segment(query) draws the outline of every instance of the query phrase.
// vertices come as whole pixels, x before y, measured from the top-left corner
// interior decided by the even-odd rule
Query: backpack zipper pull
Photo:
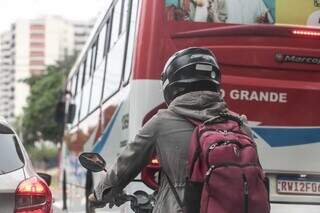
[[[223,130],[224,136],[227,136],[228,132],[227,130]]]
[[[215,166],[213,165],[212,164],[207,172],[206,171],[205,178],[205,182],[207,183],[209,179],[210,175],[212,171],[213,169],[214,171]]]
[[[209,147],[209,151],[210,150],[216,149],[215,148],[217,144],[213,144]]]
[[[217,130],[218,132],[224,134],[225,137],[228,133],[228,130],[224,130],[220,129],[221,130]]]
[[[244,183],[244,194],[247,195],[248,195],[249,191],[248,190],[248,184],[246,180]]]
[[[234,146],[233,148],[235,156],[238,157],[240,157],[240,152],[238,148]]]
[[[206,174],[204,175],[209,176],[212,171],[215,167],[214,165],[211,165],[209,169],[206,173]]]

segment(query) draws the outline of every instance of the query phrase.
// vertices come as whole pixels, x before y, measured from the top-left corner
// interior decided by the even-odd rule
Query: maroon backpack
[[[187,119],[196,126],[193,132],[189,149],[188,166],[189,172],[186,183],[184,202],[181,201],[175,190],[173,190],[175,197],[182,208],[188,213],[270,213],[268,186],[267,179],[260,164],[255,143],[251,137],[241,129],[243,123],[239,117],[231,114],[221,114],[221,115],[203,123]],[[174,189],[172,183],[169,178],[170,187]]]

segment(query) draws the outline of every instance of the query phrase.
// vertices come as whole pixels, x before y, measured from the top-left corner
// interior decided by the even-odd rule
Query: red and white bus
[[[255,136],[262,164],[270,179],[270,200],[275,203],[272,212],[280,212],[281,204],[320,204],[320,142],[320,2],[316,0],[175,0],[115,0],[106,6],[105,14],[97,21],[94,31],[73,67],[67,79],[66,94],[67,105],[74,103],[76,107],[74,119],[66,123],[62,158],[63,181],[66,185],[65,196],[69,211],[85,210],[87,195],[103,174],[92,174],[82,169],[77,159],[80,152],[89,151],[100,153],[110,167],[125,145],[130,142],[146,120],[156,113],[157,109],[164,107],[159,78],[165,62],[171,54],[178,50],[192,46],[208,47],[216,54],[222,70],[222,93],[230,109],[240,113],[246,114]],[[148,188],[139,179],[147,180],[147,185],[152,185],[152,178],[145,172],[125,190],[129,193],[135,189]],[[294,212],[288,206],[286,212]],[[66,110],[69,118],[73,116]],[[122,206],[122,212],[128,206]]]

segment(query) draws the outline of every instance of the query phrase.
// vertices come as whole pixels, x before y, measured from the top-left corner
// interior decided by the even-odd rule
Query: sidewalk
[[[64,211],[58,208],[54,207],[53,208],[53,213],[67,213],[67,211]]]

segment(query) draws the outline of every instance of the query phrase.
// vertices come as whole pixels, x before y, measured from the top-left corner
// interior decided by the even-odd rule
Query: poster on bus
[[[320,27],[320,0],[276,0],[276,23],[282,24],[299,25],[313,26]]]
[[[255,24],[259,23],[268,24],[286,24],[293,25],[316,26],[320,26],[320,0],[165,0],[166,14],[168,20],[200,22],[226,23],[239,24]]]

